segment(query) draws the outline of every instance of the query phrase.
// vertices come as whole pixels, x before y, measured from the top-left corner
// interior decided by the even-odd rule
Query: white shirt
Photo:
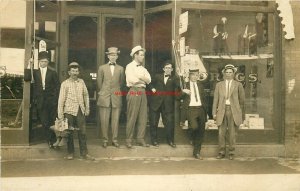
[[[200,97],[198,88],[197,83],[198,82],[191,82],[190,80],[190,89],[191,93],[190,98],[190,102],[189,106],[200,106],[202,105]],[[196,101],[196,97],[197,95],[197,99]],[[195,86],[195,90],[194,88]]]
[[[126,68],[125,72],[126,76],[126,82],[128,87],[133,87],[131,86],[138,87],[146,87],[146,84],[149,84],[151,81],[151,77],[149,73],[146,68],[145,68],[141,65],[135,61],[133,61],[127,65]],[[140,75],[141,76],[143,76],[148,80],[145,82],[138,83],[142,80],[139,80]]]
[[[110,67],[111,73],[113,77],[115,66],[115,65],[109,65]],[[109,64],[111,63],[110,61]],[[115,62],[114,64],[116,64]]]
[[[47,67],[42,68],[40,67],[42,82],[43,90],[45,90],[45,81],[47,69]]]
[[[230,91],[232,80],[225,80],[226,89],[226,93],[225,97],[226,95],[226,100],[225,104],[228,105],[230,105],[230,98],[229,100],[230,95],[229,97]],[[227,100],[227,96],[228,94],[228,98]]]
[[[169,76],[165,76],[167,74],[164,74],[164,80],[164,84],[166,84],[168,79],[169,79]]]

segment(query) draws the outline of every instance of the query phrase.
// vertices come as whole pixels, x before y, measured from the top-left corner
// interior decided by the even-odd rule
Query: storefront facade
[[[47,49],[51,54],[51,66],[58,72],[61,81],[65,79],[67,66],[72,60],[80,63],[82,67],[82,76],[88,87],[92,110],[87,122],[98,128],[97,110],[95,103],[97,98],[96,75],[98,67],[106,62],[105,52],[109,46],[117,46],[121,51],[119,59],[121,65],[125,68],[131,59],[129,54],[132,47],[139,44],[147,49],[145,65],[152,75],[162,71],[161,65],[164,60],[171,59],[176,63],[176,69],[183,72],[188,63],[202,63],[208,76],[204,81],[206,93],[206,100],[211,107],[215,84],[222,79],[221,70],[225,64],[233,64],[239,68],[235,78],[243,84],[246,93],[245,120],[244,126],[238,129],[237,145],[250,146],[255,145],[264,148],[271,145],[275,156],[300,157],[300,122],[298,118],[300,111],[299,106],[300,102],[298,94],[300,90],[297,85],[300,81],[299,75],[300,47],[297,37],[300,32],[300,23],[299,16],[296,10],[300,8],[300,2],[291,2],[294,19],[294,26],[296,37],[292,40],[285,40],[285,33],[282,29],[281,19],[276,8],[276,2],[238,1],[193,1],[189,2],[173,1],[107,1],[103,2],[93,1],[37,1],[35,5],[32,1],[19,0],[18,5],[22,4],[25,20],[21,21],[22,25],[18,30],[8,24],[2,28],[2,38],[7,37],[1,44],[2,51],[18,50],[23,49],[19,54],[23,55],[21,62],[27,67],[27,61],[32,55],[33,39],[37,50],[39,40],[44,40],[47,44]],[[34,143],[40,130],[35,127],[35,115],[30,106],[30,83],[24,81],[23,88],[23,97],[16,99],[16,108],[22,108],[21,112],[15,108],[15,115],[22,113],[21,119],[15,119],[14,124],[8,122],[1,124],[1,145],[28,145]],[[180,111],[180,102],[176,102],[176,119],[175,138],[178,144],[188,144],[188,138],[184,130],[179,127]],[[217,145],[217,129],[207,129],[205,139],[205,145]],[[14,16],[14,4],[7,2],[6,7],[7,14]],[[2,105],[9,107],[14,98],[2,98]],[[2,119],[8,118],[8,112],[2,107]],[[221,30],[223,41],[219,42],[216,36]],[[122,114],[120,124],[126,123],[126,115]],[[100,131],[96,131],[100,139]],[[176,42],[172,47],[172,40]],[[124,106],[123,113],[127,110]],[[212,117],[209,110],[209,117]],[[34,22],[36,23],[33,31]]]

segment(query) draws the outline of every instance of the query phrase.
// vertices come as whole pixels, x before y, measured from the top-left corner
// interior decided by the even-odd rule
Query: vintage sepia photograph
[[[74,191],[80,190],[135,191],[225,191],[229,190],[246,191],[300,191],[300,84],[300,0],[136,0],[0,0],[0,79],[1,165],[0,190],[5,191],[45,191],[49,190]]]

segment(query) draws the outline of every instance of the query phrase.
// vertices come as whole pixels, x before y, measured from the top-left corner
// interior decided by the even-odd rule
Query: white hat
[[[130,56],[132,56],[137,52],[141,50],[145,52],[147,51],[139,45],[137,46],[135,46],[131,51]]]
[[[237,67],[235,67],[235,66],[231,64],[226,64],[228,65],[225,65],[224,69],[222,71],[223,74],[225,71],[225,70],[229,69],[233,70],[233,73],[236,73],[237,71]]]

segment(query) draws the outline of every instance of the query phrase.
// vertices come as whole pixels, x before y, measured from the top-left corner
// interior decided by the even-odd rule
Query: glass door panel
[[[87,119],[87,123],[96,123],[96,91],[97,87],[96,82],[97,60],[97,47],[98,17],[82,16],[73,16],[75,17],[70,17],[69,22],[69,45],[68,56],[69,54],[68,60],[68,64],[72,62],[78,62],[81,68],[80,72],[80,76],[84,81],[87,87],[89,94],[90,100],[91,110],[90,114]],[[67,73],[65,77],[67,78]]]

